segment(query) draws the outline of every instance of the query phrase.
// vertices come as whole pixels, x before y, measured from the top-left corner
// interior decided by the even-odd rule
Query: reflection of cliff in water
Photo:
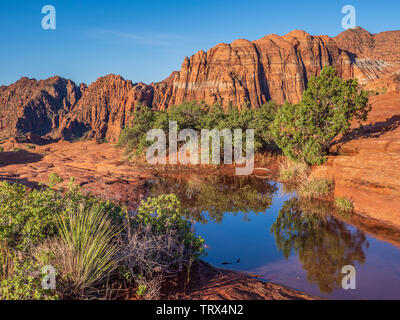
[[[217,222],[222,221],[224,213],[228,212],[235,213],[240,212],[244,214],[244,218],[247,219],[246,212],[264,213],[271,206],[272,202],[273,196],[278,189],[276,183],[263,179],[246,176],[247,177],[227,176],[206,176],[194,175],[192,176],[175,178],[171,177],[160,177],[154,180],[150,184],[150,188],[152,196],[157,196],[161,194],[168,194],[172,193],[176,194],[181,201],[184,207],[189,210],[191,217],[200,222],[208,222],[202,213],[207,211],[209,219]]]
[[[275,237],[277,246],[282,252],[286,260],[293,251],[298,256],[303,268],[307,273],[307,279],[312,284],[317,283],[322,293],[330,293],[335,289],[341,287],[341,282],[344,276],[341,272],[343,266],[347,265],[364,264],[366,255],[364,251],[369,245],[364,232],[355,228],[350,227],[330,214],[331,210],[330,205],[320,201],[306,201],[293,198],[285,202],[285,203],[280,211],[277,219],[270,229]]]

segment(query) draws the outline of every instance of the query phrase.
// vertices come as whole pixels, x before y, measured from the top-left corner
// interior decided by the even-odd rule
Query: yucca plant
[[[111,217],[98,206],[95,206],[90,209],[81,209],[77,212],[60,219],[60,234],[62,240],[69,250],[67,256],[70,272],[69,277],[75,289],[82,292],[100,282],[104,279],[116,268],[117,262],[116,256],[119,250],[115,242],[117,236],[120,231],[119,227],[114,223]]]

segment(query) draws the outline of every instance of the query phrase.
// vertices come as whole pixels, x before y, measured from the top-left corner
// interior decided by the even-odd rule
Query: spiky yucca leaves
[[[69,276],[76,290],[84,291],[104,279],[116,268],[117,264],[116,256],[118,252],[118,247],[115,243],[116,237],[120,231],[111,218],[99,206],[95,206],[90,209],[86,210],[82,208],[77,212],[59,220],[61,239],[71,252],[65,257],[69,259],[70,268],[71,272]]]

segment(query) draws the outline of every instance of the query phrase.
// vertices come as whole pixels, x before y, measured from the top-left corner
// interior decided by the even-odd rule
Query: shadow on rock
[[[400,126],[400,115],[394,115],[385,121],[377,122],[362,126],[361,128],[357,128],[353,129],[334,144],[339,144],[347,142],[353,140],[364,138],[377,138],[383,135],[396,129]]]
[[[25,150],[19,150],[21,151],[9,152],[0,152],[0,167],[4,167],[9,165],[18,164],[25,164],[32,163],[40,161],[43,157],[42,155],[35,153],[29,152]]]

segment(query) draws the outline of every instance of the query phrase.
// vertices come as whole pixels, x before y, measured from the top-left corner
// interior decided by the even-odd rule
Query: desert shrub
[[[125,147],[127,155],[135,149],[137,154],[141,154],[149,144],[146,140],[146,133],[150,128],[152,130],[155,119],[155,113],[151,109],[144,105],[138,105],[137,110],[132,114],[134,119],[129,126],[125,127],[122,131],[117,144],[118,147]]]
[[[313,178],[309,178],[302,183],[299,188],[299,195],[302,197],[310,199],[311,198],[322,198],[327,196],[333,191],[333,187],[334,185],[333,181],[325,178],[311,177]]]
[[[177,232],[171,229],[161,234],[154,231],[150,224],[146,226],[136,226],[129,234],[125,243],[121,247],[121,255],[123,259],[124,266],[128,268],[127,270],[131,276],[139,274],[152,277],[155,274],[162,274],[166,276],[175,274],[176,271],[181,271],[188,258],[185,248],[185,245]]]
[[[278,109],[276,116],[271,126],[271,130],[276,143],[282,150],[285,155],[296,161],[305,161],[311,164],[320,164],[325,161],[332,141],[339,134],[345,134],[349,130],[353,120],[364,121],[372,107],[368,103],[368,92],[361,89],[356,79],[342,80],[337,76],[334,67],[324,67],[319,76],[311,77],[308,82],[308,87],[304,92],[301,102],[297,105],[285,104]]]
[[[40,274],[40,265],[32,259],[27,259],[24,261],[20,261],[19,259],[15,258],[14,262],[13,273],[9,276],[0,281],[0,300],[57,300],[58,296],[54,291],[45,289],[42,288],[41,279],[43,275]]]
[[[353,211],[354,207],[353,203],[347,198],[341,197],[337,197],[335,200],[335,207],[340,210],[344,212],[349,212]]]
[[[162,282],[169,277],[174,277],[179,273],[190,267],[193,261],[201,256],[204,251],[204,240],[200,237],[196,237],[192,229],[192,224],[184,218],[185,212],[182,208],[180,202],[174,194],[162,195],[156,198],[150,198],[146,201],[142,201],[135,216],[131,218],[127,232],[120,238],[120,272],[129,283],[136,286],[136,293],[139,299],[158,299]]]
[[[269,149],[273,144],[272,135],[270,132],[269,127],[275,116],[277,106],[274,102],[269,102],[257,109],[253,109],[249,105],[245,105],[240,109],[234,106],[230,106],[224,109],[221,105],[214,105],[208,106],[204,103],[190,102],[186,102],[176,106],[172,106],[168,111],[154,111],[145,106],[139,105],[137,109],[132,115],[133,119],[130,124],[123,129],[119,138],[118,147],[124,147],[127,154],[132,154],[140,157],[151,144],[151,142],[146,141],[146,134],[149,129],[162,129],[167,135],[169,131],[169,122],[173,121],[177,121],[177,130],[188,129],[200,130],[203,129],[242,129],[244,133],[248,129],[255,129],[255,151]],[[243,144],[245,147],[245,134],[244,134]],[[224,143],[221,140],[221,149]]]
[[[56,175],[51,175],[48,185],[29,192],[24,185],[12,184],[5,182],[0,183],[0,241],[6,242],[9,247],[21,250],[26,250],[31,246],[39,243],[47,238],[52,237],[58,234],[58,217],[74,212],[82,206],[89,208],[95,204],[99,205],[113,217],[116,219],[122,219],[123,209],[115,205],[108,201],[102,201],[88,195],[83,195],[80,188],[71,182],[65,189],[59,189],[59,184],[63,181]]]
[[[156,198],[150,198],[146,201],[142,201],[133,220],[133,225],[137,227],[145,226],[151,229],[152,233],[158,236],[162,236],[170,232],[176,233],[176,241],[183,244],[185,249],[184,255],[190,258],[198,258],[204,251],[203,245],[204,241],[201,237],[197,237],[193,232],[191,222],[183,218],[187,212],[182,209],[179,199],[173,194],[169,195],[162,195]]]
[[[120,231],[118,226],[101,207],[95,206],[89,209],[81,209],[60,219],[60,234],[62,241],[59,245],[55,256],[57,265],[62,267],[62,271],[69,279],[75,291],[84,293],[88,289],[100,281],[105,279],[117,266],[116,258],[119,249],[116,243],[116,237]],[[61,257],[58,253],[62,253]]]
[[[135,276],[136,294],[139,299],[144,300],[159,300],[160,298],[160,292],[164,279],[162,275],[158,275],[147,277],[144,276],[140,274],[139,276]]]
[[[284,182],[291,184],[298,184],[307,179],[309,168],[307,164],[303,162],[296,162],[289,159],[285,159],[284,161],[280,163],[279,172],[279,179]]]

